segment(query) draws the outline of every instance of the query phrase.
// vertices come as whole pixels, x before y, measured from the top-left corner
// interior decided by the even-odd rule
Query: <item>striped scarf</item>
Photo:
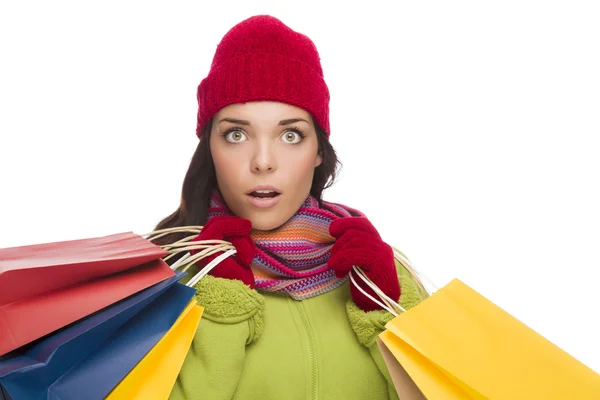
[[[283,292],[298,300],[309,298],[332,290],[344,283],[347,278],[336,278],[334,271],[327,267],[331,248],[335,240],[329,233],[330,223],[335,219],[352,216],[365,216],[360,211],[335,203],[322,201],[323,207],[319,206],[318,200],[310,194],[296,213],[286,222],[276,229],[270,231],[252,230],[250,234],[256,246],[256,254],[251,264],[254,275],[256,289],[268,292]],[[220,215],[233,215],[223,199],[219,191],[215,190],[212,195],[207,218]]]

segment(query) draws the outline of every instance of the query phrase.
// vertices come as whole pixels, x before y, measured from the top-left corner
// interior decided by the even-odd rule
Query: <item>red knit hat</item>
[[[236,25],[226,33],[217,47],[208,76],[198,85],[197,98],[199,104],[196,133],[199,138],[206,123],[222,108],[230,104],[264,100],[277,101],[300,107],[310,113],[320,127],[324,129],[329,138],[329,90],[324,80],[319,54],[313,42],[306,36],[291,29],[276,18],[266,15],[259,15],[248,18]]]

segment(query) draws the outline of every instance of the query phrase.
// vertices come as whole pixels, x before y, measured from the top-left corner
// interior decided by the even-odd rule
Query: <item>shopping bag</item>
[[[3,388],[0,388],[0,400],[13,400]]]
[[[57,289],[69,287],[88,280],[122,271],[166,256],[169,252],[136,234],[129,232],[94,238],[65,241],[0,249],[0,306],[2,306]]]
[[[80,321],[52,334],[25,348],[19,349],[16,354],[0,362],[0,387],[7,393],[17,399],[24,398],[38,398],[46,396],[51,385],[69,370],[79,364],[108,341],[113,339],[120,329],[177,283],[184,274],[180,273],[172,277]]]
[[[171,327],[193,297],[195,291],[176,281],[178,276],[112,307],[48,338],[41,346],[31,350],[27,355],[31,359],[45,358],[45,363],[31,363],[27,366],[23,358],[7,360],[7,364],[12,361],[18,368],[0,379],[3,388],[13,399],[36,399],[40,398],[65,399],[103,399],[156,344]]]
[[[36,296],[0,307],[0,356],[4,354],[65,326],[161,281],[174,276],[173,271],[161,258],[134,268],[118,273],[69,287]]]
[[[50,389],[56,399],[103,399],[135,366],[157,343],[171,327],[185,308],[195,293],[194,289],[178,283],[143,310],[130,321],[108,342],[75,367],[70,370],[55,382]]]
[[[196,301],[192,300],[173,326],[157,344],[112,391],[105,399],[110,400],[127,400],[168,399],[189,349],[197,329],[203,310],[201,306],[197,305]]]
[[[124,283],[134,283],[138,280],[123,278],[132,275],[136,272],[147,271],[151,266],[169,269],[170,275],[162,278],[159,282],[173,276],[173,270],[179,268],[184,271],[201,259],[217,252],[226,252],[216,258],[187,282],[187,287],[179,283],[164,294],[123,326],[108,340],[98,347],[91,349],[94,343],[93,336],[77,341],[75,349],[83,347],[93,350],[76,359],[77,365],[71,367],[50,385],[46,375],[46,386],[38,381],[27,381],[21,373],[41,367],[34,362],[22,358],[10,367],[21,370],[17,373],[3,376],[3,383],[0,387],[0,399],[12,399],[9,388],[23,390],[34,390],[34,396],[45,391],[45,396],[54,399],[83,398],[102,398],[111,391],[156,344],[172,327],[177,318],[181,317],[181,311],[185,308],[181,297],[184,291],[188,301],[196,291],[192,287],[223,259],[235,254],[235,249],[231,243],[221,240],[192,241],[203,227],[176,227],[153,232],[147,235],[146,240],[150,241],[174,232],[188,232],[194,235],[161,246],[169,255],[161,259],[111,275],[45,293],[41,296],[45,300],[52,299],[62,292],[71,291],[70,296],[60,296],[60,302],[49,301],[45,311],[48,320],[60,319],[65,311],[78,307],[79,302],[65,301],[77,296],[85,303],[89,300],[81,295],[86,293],[81,288],[92,284],[107,289],[100,295],[91,297],[92,302],[101,300],[115,292],[119,292],[122,285],[98,284],[107,281],[116,282],[119,276]],[[0,355],[0,361],[14,358],[25,353],[38,343],[70,328],[66,327],[62,330],[28,345],[19,348],[13,353],[4,356]],[[174,358],[174,354],[185,355],[181,348],[185,335],[177,334],[177,350],[167,353],[168,359]],[[170,267],[164,261],[180,253],[186,253]],[[32,320],[32,313],[37,309],[23,308],[30,314],[24,313],[24,320]],[[166,308],[165,304],[178,304],[179,309],[176,313]],[[185,320],[188,327],[194,315],[199,313],[195,311],[188,311],[189,316]],[[171,369],[168,375],[177,377],[178,371]],[[179,302],[167,299],[176,296],[178,291]],[[49,359],[56,357],[58,363],[61,359],[53,352]],[[9,305],[16,308],[23,300]],[[13,385],[19,378],[24,380],[18,385]],[[14,311],[12,317],[17,318],[19,313]],[[10,318],[5,327],[11,326]],[[166,392],[168,385],[160,389]],[[111,300],[105,307],[116,302]],[[146,393],[146,384],[141,389]],[[41,302],[38,306],[43,307],[45,303]],[[53,373],[51,369],[43,372]],[[185,333],[189,335],[190,327]]]
[[[429,400],[474,399],[500,399],[504,400],[535,399],[560,399],[595,400],[600,399],[600,376],[564,351],[513,317],[459,280],[455,279],[416,306],[400,314],[388,323],[385,330],[378,339],[378,343],[398,392],[401,400],[425,399]]]
[[[170,252],[133,233],[123,233],[104,237],[0,249],[0,356],[58,329],[121,299],[173,275],[168,266],[161,258]]]

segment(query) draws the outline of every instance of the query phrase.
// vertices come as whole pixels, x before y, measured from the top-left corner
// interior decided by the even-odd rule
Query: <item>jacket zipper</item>
[[[316,348],[314,334],[306,311],[304,305],[302,301],[296,302],[300,305],[301,313],[302,320],[306,328],[308,339],[308,346],[309,356],[311,368],[311,384],[312,394],[311,399],[318,400],[318,386],[317,369]]]

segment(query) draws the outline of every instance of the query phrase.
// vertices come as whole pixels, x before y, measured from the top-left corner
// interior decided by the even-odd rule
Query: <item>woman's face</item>
[[[229,105],[214,115],[210,141],[210,147],[216,171],[218,187],[226,202],[236,216],[250,220],[254,229],[263,230],[272,230],[282,225],[295,214],[309,194],[315,169],[323,161],[318,152],[317,134],[309,113],[302,109],[285,103],[260,101]],[[255,190],[272,190],[276,192],[259,193]]]

